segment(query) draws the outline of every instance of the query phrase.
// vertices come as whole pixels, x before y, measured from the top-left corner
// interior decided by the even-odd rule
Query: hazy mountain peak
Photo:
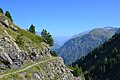
[[[120,34],[120,27],[116,32],[115,34]]]
[[[78,59],[82,57],[81,56],[85,55],[98,46],[106,41],[113,36],[118,29],[119,28],[107,27],[105,28],[96,28],[85,33],[85,34],[83,33],[82,35],[78,36],[75,37],[67,41],[58,51],[59,56],[61,56],[64,60],[65,64],[67,64],[67,65],[72,63]]]

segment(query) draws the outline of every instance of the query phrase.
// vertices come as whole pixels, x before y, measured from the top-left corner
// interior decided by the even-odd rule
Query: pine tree
[[[47,43],[51,46],[55,45],[54,44],[53,45],[54,41],[51,34],[44,29],[43,29],[41,33],[41,36],[45,41]]]
[[[0,13],[4,14],[4,13],[1,7],[0,9]]]
[[[79,68],[77,64],[73,72],[74,76],[78,77],[79,76],[80,76],[82,72],[82,68],[80,66]]]
[[[54,51],[50,50],[51,55],[56,57],[57,55],[58,54]]]
[[[7,12],[6,10],[5,15],[6,16],[13,22],[13,20],[11,15],[8,10]]]
[[[35,26],[32,24],[29,29],[30,32],[35,34]]]

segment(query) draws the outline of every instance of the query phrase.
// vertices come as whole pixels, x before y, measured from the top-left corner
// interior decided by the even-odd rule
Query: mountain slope
[[[83,70],[86,76],[86,78],[87,80],[89,75],[90,76],[92,80],[119,80],[120,78],[120,42],[119,44],[120,38],[120,34],[115,34],[113,37],[106,42],[95,49],[86,56],[81,58],[82,59],[75,61],[77,62],[73,63],[73,67],[74,66],[77,64],[82,67]]]
[[[52,50],[57,52],[62,45],[63,47],[63,44],[70,38],[66,36],[53,36],[54,42],[54,46],[51,47]]]
[[[58,57],[54,58],[55,57],[51,56],[50,50],[50,46],[46,43],[44,41],[42,37],[36,35],[22,29],[17,26],[11,22],[9,18],[0,13],[0,80],[37,80],[60,80],[62,79],[67,80],[71,80],[75,79],[77,80],[81,80],[81,78],[79,77],[74,77],[70,71],[66,67],[63,63],[62,59]]]
[[[66,65],[72,64],[72,63],[84,55],[85,55],[101,44],[108,40],[108,39],[112,37],[117,30],[117,28],[107,27],[105,28],[97,28],[90,31],[85,34],[84,34],[80,36],[74,37],[76,38],[71,39],[64,44],[58,51],[58,55],[62,57]]]

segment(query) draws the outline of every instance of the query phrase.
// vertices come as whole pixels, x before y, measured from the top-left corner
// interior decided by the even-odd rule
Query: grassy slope
[[[44,41],[43,38],[32,33],[31,33],[28,31],[22,29],[10,21],[9,18],[8,18],[2,14],[1,13],[0,15],[3,15],[1,16],[5,19],[4,20],[8,19],[7,20],[15,26],[13,27],[17,27],[18,29],[18,31],[15,31],[9,28],[4,28],[9,34],[10,36],[11,34],[12,38],[17,39],[15,38],[19,35],[22,35],[25,43],[31,43],[35,45],[35,47],[41,47],[40,44],[40,43]],[[3,32],[2,28],[1,30],[1,25],[0,28],[0,34],[4,33]],[[23,47],[25,47],[24,45]]]

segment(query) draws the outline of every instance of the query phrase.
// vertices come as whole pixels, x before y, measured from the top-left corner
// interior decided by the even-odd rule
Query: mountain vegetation
[[[2,8],[0,8],[0,13],[4,14],[4,10],[3,12]]]
[[[48,32],[46,31],[48,30],[43,29],[41,33],[41,37],[43,38],[45,42],[51,46],[55,45],[54,44],[54,41],[51,34]]]
[[[66,42],[58,51],[58,55],[62,57],[66,65],[69,65],[76,61],[76,60],[81,58],[82,56],[86,55],[95,48],[106,41],[113,36],[118,29],[119,28],[108,27],[104,27],[106,28],[97,28],[90,31],[85,32],[82,34],[77,35],[75,36],[71,39]]]
[[[6,11],[5,13],[5,17],[6,16],[12,21],[13,21],[12,17],[9,11]]]
[[[57,53],[56,52],[51,50],[50,52],[52,56],[53,56],[57,57]]]
[[[119,44],[120,46],[119,40],[120,42],[120,34],[115,34],[113,37],[103,44],[99,46],[89,53],[88,55],[84,56],[80,59],[73,63],[72,66],[79,65],[77,66],[82,67],[82,69],[86,78],[86,80],[119,80],[120,78],[120,48]]]
[[[29,29],[30,32],[34,34],[35,34],[35,27],[32,23]]]

